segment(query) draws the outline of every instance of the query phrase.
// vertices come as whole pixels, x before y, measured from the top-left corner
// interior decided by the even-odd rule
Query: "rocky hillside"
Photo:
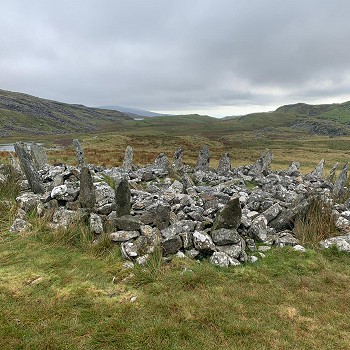
[[[0,90],[0,136],[7,136],[25,134],[52,134],[61,133],[84,132],[98,130],[104,126],[119,123],[124,120],[128,120],[133,118],[121,112],[110,110],[86,107],[82,105],[68,104],[44,99],[21,93]]]

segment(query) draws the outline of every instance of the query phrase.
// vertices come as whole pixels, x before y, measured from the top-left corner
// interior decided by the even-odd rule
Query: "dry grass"
[[[306,214],[298,218],[295,223],[294,232],[296,236],[299,240],[301,245],[311,246],[315,247],[318,242],[327,238],[332,237],[336,235],[335,219],[332,210],[332,205],[326,200],[320,197],[313,197],[310,201],[307,210]]]

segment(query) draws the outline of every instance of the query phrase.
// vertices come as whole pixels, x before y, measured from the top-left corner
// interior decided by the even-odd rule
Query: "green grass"
[[[2,233],[0,247],[0,264],[1,268],[0,289],[0,349],[7,349],[212,349],[346,349],[350,341],[350,297],[348,290],[350,279],[350,256],[333,250],[324,253],[312,251],[302,254],[287,248],[273,250],[267,253],[267,257],[257,264],[228,269],[220,269],[205,263],[178,260],[166,265],[159,265],[159,258],[145,268],[138,268],[133,274],[122,269],[120,259],[109,256],[98,258],[77,248],[58,243],[47,243],[32,235],[16,236]],[[137,298],[135,302],[131,302],[132,296]]]

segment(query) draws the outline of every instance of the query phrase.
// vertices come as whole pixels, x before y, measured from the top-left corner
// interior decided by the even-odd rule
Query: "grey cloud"
[[[250,105],[276,105],[299,100],[309,100],[347,95],[350,87],[350,22],[347,17],[350,9],[350,3],[345,0],[317,0],[283,2],[276,0],[212,0],[178,1],[162,0],[96,1],[68,0],[52,2],[36,0],[28,2],[13,0],[2,5],[0,16],[0,31],[7,34],[0,36],[0,88],[26,92],[53,99],[90,105],[116,104],[151,109],[179,109],[199,107],[210,107]]]

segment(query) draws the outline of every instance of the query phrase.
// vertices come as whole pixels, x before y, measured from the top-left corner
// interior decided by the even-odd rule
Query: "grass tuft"
[[[313,197],[310,201],[305,215],[298,218],[295,223],[294,232],[300,243],[300,244],[308,246],[315,247],[319,241],[332,237],[336,235],[335,219],[334,215],[332,211],[332,205],[326,200],[320,197]]]

